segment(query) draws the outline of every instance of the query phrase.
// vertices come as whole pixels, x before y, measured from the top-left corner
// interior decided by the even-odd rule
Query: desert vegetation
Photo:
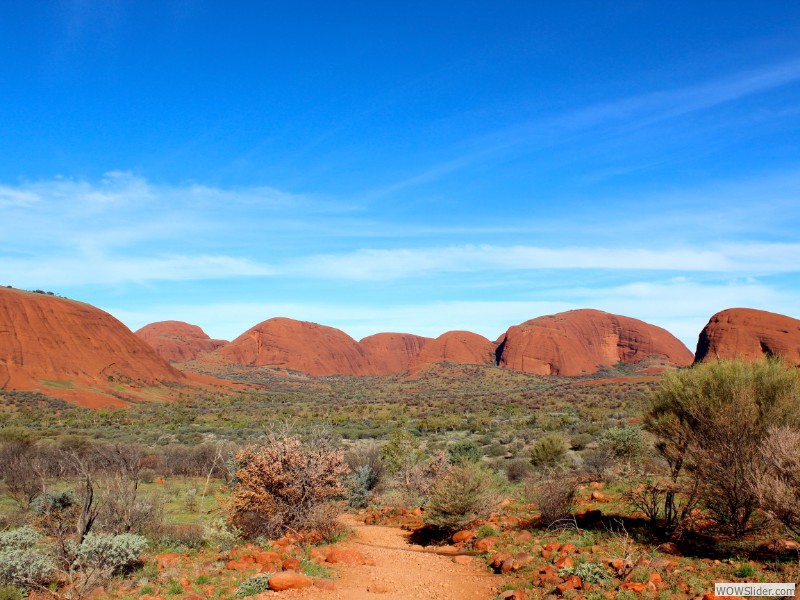
[[[215,597],[241,597],[268,589],[270,574],[290,568],[324,580],[334,573],[315,548],[347,537],[337,515],[349,510],[368,523],[389,523],[412,529],[421,543],[483,556],[486,567],[503,575],[506,587],[537,598],[557,589],[566,597],[611,592],[691,597],[707,592],[714,577],[780,581],[797,576],[792,554],[800,545],[792,538],[800,531],[800,423],[797,416],[800,382],[797,370],[774,360],[751,363],[722,360],[643,379],[617,371],[581,378],[545,378],[481,367],[443,368],[412,381],[389,378],[321,378],[267,392],[255,387],[236,396],[218,395],[134,406],[127,410],[86,410],[36,394],[5,392],[0,419],[0,460],[3,466],[0,495],[0,593],[12,599],[30,591],[61,598],[82,598],[103,587],[114,598],[175,597],[213,587]],[[175,579],[181,561],[213,564],[202,577]]]

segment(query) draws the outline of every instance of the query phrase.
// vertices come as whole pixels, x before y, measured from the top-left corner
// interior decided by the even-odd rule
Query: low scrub
[[[434,486],[425,518],[426,523],[443,530],[454,531],[464,527],[473,521],[487,517],[498,504],[500,499],[500,489],[497,476],[485,467],[475,463],[467,462],[452,466]]]

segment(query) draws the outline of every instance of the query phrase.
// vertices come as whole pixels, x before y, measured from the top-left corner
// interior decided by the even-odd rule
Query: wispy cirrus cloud
[[[428,183],[462,170],[483,160],[503,155],[517,149],[534,147],[542,149],[577,142],[590,136],[595,140],[625,136],[658,123],[685,116],[756,95],[800,81],[800,59],[796,58],[779,63],[767,65],[697,83],[669,89],[657,90],[587,106],[549,117],[519,122],[474,138],[460,141],[450,157],[423,170],[371,190],[364,195],[369,199],[378,199],[412,187]],[[781,112],[773,115],[780,118]]]

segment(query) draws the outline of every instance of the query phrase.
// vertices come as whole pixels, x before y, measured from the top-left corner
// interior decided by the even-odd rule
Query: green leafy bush
[[[479,447],[473,440],[466,439],[456,442],[447,448],[448,459],[451,464],[462,464],[466,462],[478,463],[482,457],[482,453]]]
[[[562,435],[556,434],[549,434],[542,437],[535,442],[531,448],[530,453],[530,463],[539,468],[553,467],[563,462],[567,451],[567,444]]]
[[[486,518],[497,505],[500,499],[499,486],[496,475],[483,466],[472,462],[459,465],[454,465],[434,486],[425,518],[426,523],[445,530],[457,530],[478,519]]]

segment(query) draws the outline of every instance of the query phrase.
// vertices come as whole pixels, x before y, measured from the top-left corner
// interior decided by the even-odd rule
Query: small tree
[[[752,363],[741,361],[720,361],[703,364],[669,374],[664,378],[661,388],[655,393],[649,417],[649,428],[659,438],[656,447],[668,462],[673,480],[676,484],[685,473],[690,479],[689,489],[696,490],[699,500],[723,530],[737,538],[760,525],[752,519],[758,501],[751,480],[759,460],[759,447],[771,425],[796,424],[799,418],[797,408],[800,397],[800,372],[776,360],[764,360]],[[675,495],[666,494],[666,513],[675,512]]]
[[[309,530],[321,525],[317,521],[322,514],[331,515],[321,509],[332,501],[344,497],[346,490],[343,480],[348,471],[341,450],[319,445],[314,447],[303,444],[297,437],[277,438],[271,435],[263,445],[243,449],[236,456],[236,470],[231,503],[230,522],[248,537],[264,536],[277,537],[289,530]]]

